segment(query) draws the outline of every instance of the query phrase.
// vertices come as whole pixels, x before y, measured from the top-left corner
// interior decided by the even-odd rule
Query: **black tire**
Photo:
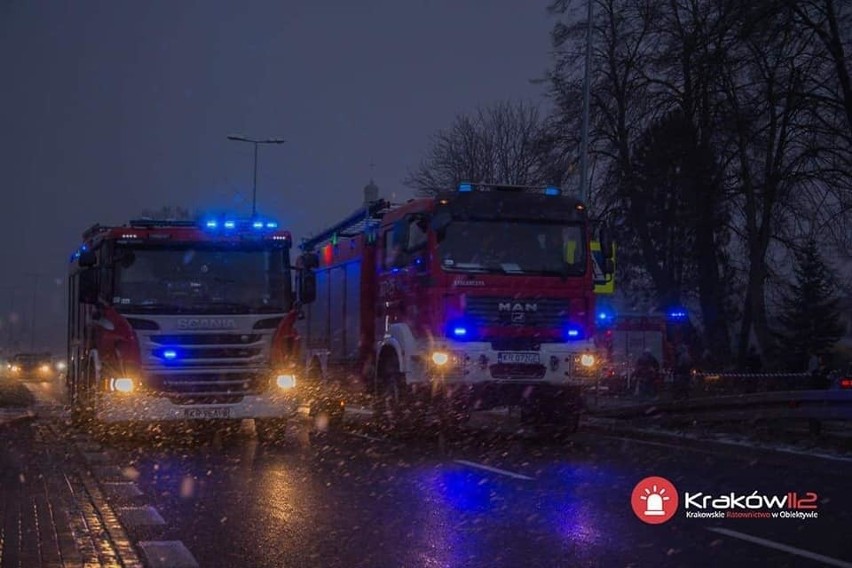
[[[274,444],[283,442],[285,438],[288,422],[287,418],[266,418],[262,419],[255,419],[255,429],[258,439],[261,443]]]
[[[310,386],[310,395],[311,401],[310,415],[324,429],[339,428],[343,422],[345,411],[344,397],[341,388],[324,377],[319,362],[314,360],[308,368],[306,378]],[[319,420],[323,416],[325,420]]]
[[[97,422],[95,416],[95,385],[96,381],[95,372],[92,367],[91,358],[89,358],[82,375],[78,374],[71,397],[71,415],[74,422],[83,429],[98,434]]]
[[[374,401],[374,407],[375,415],[381,427],[391,429],[399,433],[404,433],[414,426],[415,410],[410,390],[406,385],[395,356],[391,353],[384,353],[378,363],[376,373],[376,393]]]

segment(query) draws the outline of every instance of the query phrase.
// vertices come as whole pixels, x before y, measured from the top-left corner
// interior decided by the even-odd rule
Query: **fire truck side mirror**
[[[78,299],[80,303],[87,304],[96,304],[98,299],[98,271],[92,268],[83,269],[79,274],[78,291]]]
[[[436,234],[442,237],[452,220],[452,215],[447,211],[441,211],[434,215],[431,220],[431,227]]]
[[[87,268],[95,266],[97,262],[97,258],[95,253],[92,250],[82,251],[78,260],[78,265],[82,268]]]
[[[319,267],[319,255],[314,252],[306,252],[301,255],[301,267],[307,269],[311,270],[315,269]]]
[[[312,269],[303,269],[299,279],[299,300],[304,305],[314,302],[316,298],[316,276]]]

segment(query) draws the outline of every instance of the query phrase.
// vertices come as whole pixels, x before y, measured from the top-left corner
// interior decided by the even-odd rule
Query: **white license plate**
[[[229,418],[231,409],[227,407],[208,407],[206,408],[190,408],[184,409],[184,418],[189,419],[222,419]]]
[[[527,364],[529,365],[540,364],[540,358],[539,353],[513,352],[498,352],[498,363],[515,364]]]

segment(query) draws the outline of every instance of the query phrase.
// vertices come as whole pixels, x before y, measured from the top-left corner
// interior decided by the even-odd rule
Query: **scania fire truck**
[[[83,233],[83,243],[71,258],[68,298],[68,367],[66,380],[70,402],[76,415],[98,423],[254,418],[260,435],[276,435],[295,408],[296,376],[293,351],[298,346],[293,326],[295,317],[290,266],[291,235],[271,220],[224,218],[189,221],[134,220],[123,226],[93,226]]]
[[[308,373],[329,382],[343,382],[342,392],[357,391],[356,384],[368,391],[381,415],[399,417],[442,408],[457,421],[469,417],[470,411],[509,406],[521,407],[521,417],[577,429],[583,388],[593,383],[598,369],[598,348],[594,340],[595,313],[590,245],[592,226],[583,203],[554,187],[538,188],[462,183],[458,189],[395,206],[383,200],[368,202],[354,214],[302,243],[301,265],[316,285],[316,301],[305,309],[300,331]],[[611,245],[602,227],[603,249],[611,255]]]

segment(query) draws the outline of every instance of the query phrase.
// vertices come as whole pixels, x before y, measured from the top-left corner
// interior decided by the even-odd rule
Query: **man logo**
[[[648,524],[661,524],[669,520],[674,516],[679,503],[677,490],[669,480],[655,475],[642,480],[634,487],[631,497],[631,504],[634,514],[642,521]]]
[[[498,311],[503,312],[537,312],[538,307],[536,303],[522,303],[518,302],[514,303],[510,302],[500,302],[498,305]]]

